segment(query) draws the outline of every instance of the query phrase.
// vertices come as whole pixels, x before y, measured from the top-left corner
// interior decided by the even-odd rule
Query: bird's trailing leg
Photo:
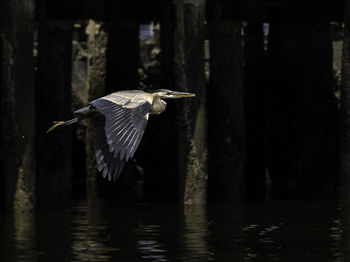
[[[57,121],[53,122],[54,124],[53,126],[49,128],[46,132],[48,133],[59,127],[61,127],[65,126],[70,125],[79,121],[79,120],[77,117],[66,121]]]
[[[95,114],[100,114],[93,106],[89,105],[89,106],[74,111],[75,118],[65,121],[57,121],[53,122],[54,125],[47,130],[47,133],[52,132],[50,131],[54,130],[59,127],[63,127],[77,122],[81,120],[92,116]]]

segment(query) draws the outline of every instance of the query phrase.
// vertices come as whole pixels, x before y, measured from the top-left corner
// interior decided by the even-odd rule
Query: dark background
[[[350,148],[349,15],[350,6],[341,1],[292,1],[286,0],[216,1],[212,0],[164,1],[29,1],[2,0],[0,4],[0,51],[1,143],[0,204],[3,209],[31,210],[36,207],[68,207],[72,199],[85,198],[102,198],[110,202],[129,201],[196,203],[228,201],[283,199],[349,199]],[[126,166],[121,180],[115,183],[104,180],[96,169],[93,150],[93,133],[89,120],[48,135],[46,131],[53,121],[70,119],[73,111],[98,97],[118,90],[147,88],[146,87],[195,92],[198,96],[192,100],[169,102],[165,113],[151,118],[141,144],[133,160]],[[140,39],[140,25],[153,22],[154,36],[150,39]]]

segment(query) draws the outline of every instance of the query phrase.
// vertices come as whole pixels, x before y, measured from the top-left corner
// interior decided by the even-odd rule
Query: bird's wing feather
[[[105,126],[105,117],[101,116],[100,117],[96,117],[92,119],[95,130],[95,154],[99,172],[102,172],[103,178],[108,177],[108,179],[116,181],[119,177],[121,172],[125,165],[126,161],[118,158],[114,158],[113,152],[110,153],[106,138],[104,124]]]
[[[129,102],[126,96],[109,95],[91,102],[89,103],[93,106],[105,117],[105,123],[95,123],[96,133],[98,136],[96,139],[96,159],[98,163],[99,170],[103,171],[103,175],[116,180],[124,166],[126,161],[132,158],[140,142],[147,124],[148,116],[151,106],[150,100],[140,98],[138,100],[129,98]]]

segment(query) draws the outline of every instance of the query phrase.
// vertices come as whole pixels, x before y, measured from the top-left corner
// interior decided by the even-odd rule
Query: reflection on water
[[[72,261],[111,261],[111,255],[110,255],[113,251],[117,251],[117,248],[115,248],[108,246],[108,236],[107,239],[100,237],[103,232],[109,230],[104,222],[105,221],[100,220],[100,209],[96,208],[92,209],[85,205],[79,205],[73,207],[72,212],[71,226],[70,230],[72,233],[72,245],[71,249],[72,255]]]
[[[74,202],[70,210],[42,211],[36,214],[30,213],[0,214],[0,261],[153,261],[263,261],[350,261],[350,205],[295,202],[261,204],[222,204],[179,207],[147,204],[109,206],[102,202]]]
[[[14,220],[13,224],[14,242],[14,253],[17,261],[36,261],[36,254],[35,225],[34,214],[33,212],[23,211],[23,212],[16,210],[13,215]]]
[[[140,257],[144,259],[144,260],[157,262],[168,261],[166,257],[166,251],[159,239],[160,234],[162,228],[158,225],[146,225],[140,224],[135,230],[135,235],[138,236],[137,245],[137,249],[140,253]]]
[[[208,236],[209,238],[208,224],[205,205],[190,205],[184,207],[184,219],[185,223],[184,234],[184,241],[187,253],[184,261],[211,261],[211,253],[207,242]]]

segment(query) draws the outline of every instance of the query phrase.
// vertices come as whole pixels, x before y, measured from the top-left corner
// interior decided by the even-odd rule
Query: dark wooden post
[[[138,35],[139,25],[136,23],[130,23],[119,21],[115,21],[111,27],[108,33],[107,56],[107,65],[106,94],[120,90],[133,89],[138,89],[137,83],[138,84],[137,70],[139,61],[139,42]]]
[[[340,127],[341,131],[340,152],[340,171],[341,193],[342,199],[346,201],[350,201],[350,2],[346,0],[345,9],[345,15],[344,24],[345,22],[344,34],[342,68],[341,100],[341,110]]]
[[[71,155],[72,131],[71,127],[46,134],[46,130],[51,126],[53,121],[72,119],[71,98],[72,40],[72,23],[68,22],[46,21],[45,16],[44,1],[41,1],[42,5],[40,11],[38,66],[36,92],[36,114],[37,126],[36,130],[37,138],[37,153],[38,157],[37,166],[37,193],[38,203],[43,206],[68,206],[71,198],[71,174],[72,170]]]
[[[174,56],[174,66],[175,86],[176,90],[196,92],[196,99],[182,101],[179,107],[179,153],[180,193],[183,203],[187,204],[202,203],[206,201],[207,167],[207,135],[206,112],[206,94],[204,64],[204,22],[205,0],[200,0],[186,1],[178,0],[176,3],[176,29],[174,43],[175,47]]]
[[[265,147],[266,141],[265,137],[266,133],[266,106],[267,102],[266,97],[266,62],[264,48],[264,41],[263,26],[262,22],[250,20],[245,28],[244,47],[244,59],[245,63],[244,70],[244,90],[246,135],[246,159],[245,166],[247,199],[265,200],[265,183],[266,151]]]
[[[34,19],[35,1],[30,0],[25,2],[6,0],[0,2],[0,40],[1,52],[0,56],[1,60],[0,76],[1,96],[1,131],[2,153],[2,170],[1,172],[4,177],[5,201],[6,208],[11,209],[24,211],[33,209],[35,205],[35,165],[34,142],[34,71],[33,49],[34,33],[35,26]]]
[[[221,21],[221,7],[215,6],[215,19],[210,25],[210,84],[208,105],[209,121],[210,168],[209,186],[210,190],[210,196],[215,199],[235,200],[245,198],[245,193],[244,172],[245,150],[244,96],[242,64],[243,58],[242,35],[241,37],[242,22]]]
[[[275,196],[280,198],[297,197],[329,197],[334,195],[336,189],[338,169],[338,111],[333,89],[332,70],[332,53],[330,24],[326,21],[316,22],[301,22],[292,23],[271,23],[269,50],[270,61],[271,113],[269,135],[270,133],[269,145],[271,154],[270,163],[270,168]]]
[[[144,182],[144,197],[147,199],[155,199],[165,201],[177,200],[178,194],[178,167],[177,163],[178,155],[177,126],[176,116],[177,110],[177,101],[168,101],[167,107],[165,112],[157,116],[151,116],[143,140],[136,156],[138,160],[145,160],[139,164],[145,168],[145,174],[141,178]],[[173,58],[174,48],[174,22],[172,18],[172,1],[168,1],[163,7],[162,18],[160,22],[161,65],[161,84],[162,88],[174,90]],[[178,101],[180,105],[183,101]],[[151,160],[149,156],[152,156]]]

